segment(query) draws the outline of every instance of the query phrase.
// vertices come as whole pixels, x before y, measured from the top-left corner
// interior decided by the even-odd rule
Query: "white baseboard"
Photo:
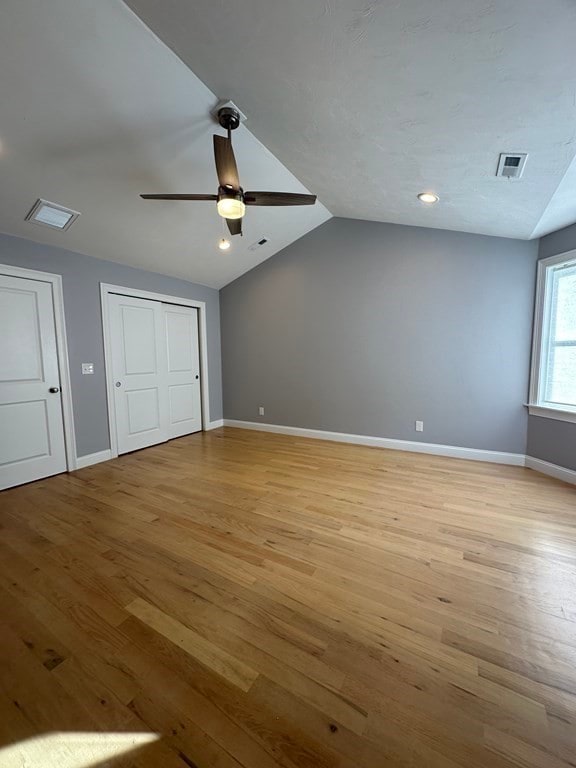
[[[77,457],[76,464],[76,469],[79,469],[110,460],[113,458],[110,448],[107,450],[87,455],[81,457]],[[224,426],[224,419],[209,422],[206,430],[213,430]]]
[[[536,471],[563,481],[572,484],[576,485],[576,471],[565,468],[530,456],[526,456],[525,466]]]
[[[468,448],[386,438],[351,434],[236,420],[220,419],[209,423],[207,430],[217,429],[224,426],[303,437],[411,452],[423,453],[463,459],[527,467],[533,470],[571,484],[576,485],[576,471],[572,470],[532,457],[519,454]],[[76,458],[76,468],[80,469],[112,459],[110,449]]]
[[[79,457],[77,457],[76,465],[76,469],[80,469],[96,464],[110,460],[112,457],[110,448],[103,451]]]
[[[519,454],[487,450],[410,441],[379,437],[359,435],[319,430],[243,421],[224,419],[224,426],[311,438],[369,446],[411,452],[431,454],[463,459],[519,466],[525,466],[525,454]]]

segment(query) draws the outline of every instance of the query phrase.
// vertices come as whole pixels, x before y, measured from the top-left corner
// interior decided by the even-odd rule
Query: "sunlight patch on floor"
[[[4,768],[93,768],[110,759],[122,756],[145,745],[156,741],[160,738],[158,734],[150,733],[73,733],[60,732],[45,734],[14,744],[0,748],[0,765]]]

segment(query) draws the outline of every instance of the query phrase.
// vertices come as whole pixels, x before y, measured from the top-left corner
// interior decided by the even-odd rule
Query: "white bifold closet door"
[[[120,295],[110,295],[109,300],[109,315],[118,453],[125,453],[198,431],[202,429],[198,324],[197,309]]]
[[[58,473],[65,472],[67,468],[54,314],[52,287],[50,283],[30,279],[0,275],[0,490]]]

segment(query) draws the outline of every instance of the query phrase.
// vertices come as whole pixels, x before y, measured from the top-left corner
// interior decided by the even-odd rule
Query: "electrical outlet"
[[[424,426],[423,421],[416,421],[415,424],[415,430],[418,432],[423,432],[424,430]]]
[[[94,374],[94,364],[92,363],[82,363],[82,374],[85,375],[89,375]]]
[[[263,406],[260,406],[258,410],[260,416],[264,416],[265,413],[264,408]]]

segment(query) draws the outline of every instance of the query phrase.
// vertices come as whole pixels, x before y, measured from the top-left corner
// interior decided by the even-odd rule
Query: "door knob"
[[[51,387],[50,389],[49,387],[49,392],[52,393],[56,393],[60,392],[60,388],[58,387]]]
[[[197,380],[199,379],[199,375],[197,373],[195,376],[196,381]]]
[[[115,385],[117,388],[121,387],[121,382],[116,380]]]

